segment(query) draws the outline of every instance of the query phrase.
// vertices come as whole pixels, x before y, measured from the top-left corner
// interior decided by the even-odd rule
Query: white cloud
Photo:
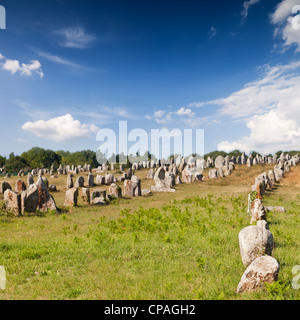
[[[250,134],[235,141],[222,141],[218,146],[219,150],[229,151],[235,149],[239,149],[247,152],[255,150],[265,153],[269,153],[281,150],[286,150],[299,149],[300,141],[300,98],[299,94],[300,90],[300,61],[296,61],[286,65],[265,68],[265,74],[258,80],[248,84],[242,89],[225,98],[206,102],[194,103],[190,106],[198,106],[212,105],[219,106],[218,114],[222,116],[228,116],[233,119],[239,119],[245,122]]]
[[[194,117],[195,115],[195,114],[191,109],[182,107],[183,108],[181,108],[175,113],[178,115],[183,115],[191,117]]]
[[[39,56],[44,58],[50,61],[61,64],[71,67],[76,68],[81,68],[81,66],[66,59],[60,57],[56,55],[39,51],[38,54]]]
[[[64,47],[73,48],[77,48],[82,49],[86,48],[93,42],[97,39],[97,37],[91,34],[87,34],[83,28],[79,27],[75,28],[68,28],[59,30],[54,33],[61,35],[64,39],[64,42],[60,42],[59,45]]]
[[[15,74],[16,72],[20,70],[20,64],[18,60],[6,60],[2,67],[5,70],[11,72],[11,74]]]
[[[300,4],[299,0],[282,0],[277,6],[275,10],[271,15],[271,24],[275,25],[275,29],[274,36],[280,36],[284,42],[284,47],[288,47],[292,45],[296,45],[297,47],[296,51],[300,52],[300,14],[297,15],[298,11],[300,11]]]
[[[38,74],[42,79],[44,76],[44,72],[43,74],[41,63],[37,60],[31,60],[28,64],[22,63],[22,64],[17,60],[6,59],[1,53],[0,56],[0,60],[5,60],[3,64],[2,65],[2,69],[7,71],[11,73],[13,75],[19,72],[21,76],[32,76],[33,72],[34,73]]]
[[[273,24],[277,24],[281,23],[286,22],[287,18],[291,15],[292,11],[292,9],[295,5],[299,5],[299,0],[283,0],[277,5],[275,10],[274,13],[271,14],[271,21]]]
[[[49,139],[54,141],[59,142],[76,138],[89,137],[94,133],[95,134],[99,129],[94,125],[82,124],[79,120],[75,120],[70,114],[66,114],[66,115],[59,117],[47,120],[48,121],[41,120],[34,122],[28,122],[23,125],[21,129],[28,131],[41,138]]]
[[[248,0],[250,1],[245,1],[243,4],[243,9],[241,13],[242,18],[242,22],[248,17],[248,13],[250,8],[251,7],[256,4],[260,2],[262,0]]]

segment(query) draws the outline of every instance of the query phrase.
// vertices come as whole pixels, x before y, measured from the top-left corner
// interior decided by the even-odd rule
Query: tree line
[[[35,147],[20,155],[10,154],[8,158],[0,156],[0,168],[5,166],[6,172],[18,172],[22,169],[28,170],[35,168],[49,168],[53,165],[56,170],[60,164],[65,165],[69,164],[77,166],[80,165],[88,164],[94,167],[98,167],[99,163],[97,159],[101,162],[99,159],[103,158],[103,155],[91,150],[86,150],[73,152],[58,150],[60,151],[47,150],[37,147]],[[209,158],[215,158],[220,155],[224,157],[228,155],[230,157],[237,157],[242,155],[241,150],[235,150],[227,154],[225,151],[214,151],[209,153],[204,156],[205,159]],[[142,157],[138,153],[134,156],[130,155],[129,157],[131,164],[135,158],[137,161],[150,161],[154,156],[147,152]],[[300,152],[298,151],[287,151],[283,153],[293,156]],[[124,156],[118,155],[117,154],[115,158],[118,164],[121,157],[123,162]],[[262,155],[254,151],[250,153],[254,157],[257,155]],[[278,157],[282,154],[282,150],[275,153]],[[129,167],[129,161],[127,156],[127,163]],[[174,158],[177,156],[170,156],[170,158]],[[274,156],[270,154],[266,156]]]

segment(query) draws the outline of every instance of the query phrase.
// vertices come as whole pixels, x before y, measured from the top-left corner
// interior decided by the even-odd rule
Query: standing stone
[[[122,189],[118,186],[116,184],[112,184],[109,188],[109,194],[115,196],[117,198],[121,198],[122,196]]]
[[[251,212],[252,216],[250,224],[251,222],[251,224],[260,220],[264,220],[265,218],[265,209],[262,203],[261,199],[255,199],[251,205]]]
[[[132,183],[133,195],[135,196],[139,196],[143,195],[141,193],[141,181],[137,176],[133,175],[131,179]]]
[[[97,175],[96,178],[96,185],[99,185],[100,186],[105,184],[105,177],[100,175]]]
[[[49,210],[53,210],[57,211],[57,209],[54,198],[49,193],[43,179],[40,176],[36,183],[37,189],[38,187],[39,199],[39,203],[37,209],[37,210],[42,211],[44,212]]]
[[[35,213],[38,207],[39,201],[39,195],[37,186],[35,184],[31,184],[27,190],[22,192],[21,197],[21,211],[23,215],[25,212],[30,213]]]
[[[240,251],[243,263],[245,267],[249,266],[255,259],[265,254],[270,255],[272,254],[273,246],[273,236],[271,232],[265,229],[261,229],[260,227],[256,226],[250,226],[243,229],[239,234],[239,241]]]
[[[83,176],[79,176],[76,180],[75,185],[76,188],[83,188],[84,186],[84,178]]]
[[[284,172],[279,165],[276,165],[274,168],[275,180],[277,181],[281,180],[284,176]]]
[[[74,177],[70,174],[68,174],[67,179],[66,189],[70,189],[74,187],[73,183],[73,179],[71,178]]]
[[[221,168],[218,169],[217,177],[218,176],[222,178],[225,177],[222,166]]]
[[[127,172],[127,179],[131,180],[132,174],[133,176],[132,170],[130,167]]]
[[[150,169],[149,173],[148,171],[147,179],[152,180],[154,179],[154,176],[155,174],[153,169]]]
[[[34,184],[34,182],[33,175],[30,173],[28,173],[27,178],[27,185],[29,186],[33,184]]]
[[[74,187],[66,191],[65,200],[64,206],[77,206],[78,196],[78,189]]]
[[[166,184],[165,177],[166,173],[163,167],[160,167],[155,174],[154,178],[155,186],[152,186],[151,189],[152,191],[157,192],[174,192],[177,190],[170,188],[170,186]]]
[[[180,176],[178,176],[176,180],[176,184],[178,185],[183,183],[182,182],[180,178]]]
[[[94,177],[90,172],[87,178],[87,186],[90,187],[94,187]]]
[[[218,170],[216,169],[212,169],[210,170],[209,171],[209,179],[216,179],[218,176]]]
[[[189,166],[185,166],[187,167],[182,171],[182,181],[185,183],[192,183],[192,173]]]
[[[91,199],[90,194],[90,189],[88,188],[84,188],[84,186],[81,190],[81,195],[82,199],[85,204],[86,205],[90,204]]]
[[[127,179],[125,180],[124,181],[124,196],[131,197],[132,197],[135,195],[133,194],[132,181]]]
[[[15,192],[20,193],[26,190],[27,189],[26,187],[26,183],[25,185],[24,181],[21,180],[17,180],[15,184]]]
[[[265,283],[271,283],[278,280],[279,268],[279,263],[273,257],[267,256],[263,256],[256,259],[249,265],[245,271],[237,288],[237,293],[258,291],[264,289]]]
[[[165,182],[166,186],[170,188],[175,186],[175,175],[172,173],[166,172],[165,175]]]
[[[225,160],[223,156],[218,156],[215,161],[215,168],[216,168],[218,169],[223,167],[225,163]]]
[[[105,177],[105,182],[106,184],[110,184],[114,183],[114,175],[111,173],[107,173]]]
[[[247,160],[247,165],[248,167],[252,167],[253,165],[253,161],[251,157],[250,156]]]
[[[47,188],[48,188],[49,184],[48,179],[46,177],[42,177],[43,180]]]
[[[0,193],[3,194],[4,194],[5,191],[9,189],[11,190],[12,189],[9,183],[5,181],[3,181],[0,186]]]
[[[15,216],[19,216],[21,213],[21,195],[15,192],[10,189],[7,189],[4,193],[4,199],[6,207],[6,210],[11,211]]]

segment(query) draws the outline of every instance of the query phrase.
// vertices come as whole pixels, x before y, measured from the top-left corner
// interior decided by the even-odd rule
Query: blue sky
[[[174,1],[165,0],[139,1],[108,1],[55,0],[47,1],[1,0],[0,4],[6,8],[6,30],[0,30],[0,81],[1,137],[0,154],[7,156],[11,152],[19,154],[35,146],[57,150],[67,150],[74,151],[88,149],[97,150],[96,134],[99,129],[110,128],[117,131],[119,121],[128,120],[128,129],[143,128],[149,132],[153,129],[205,129],[205,153],[221,148],[224,152],[236,149],[266,153],[300,148],[300,29],[297,22],[297,12],[291,11],[300,1],[290,0]]]

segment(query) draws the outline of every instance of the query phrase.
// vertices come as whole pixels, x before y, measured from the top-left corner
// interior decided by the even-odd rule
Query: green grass
[[[292,289],[291,284],[293,278],[292,269],[295,265],[300,265],[300,235],[298,228],[300,217],[300,190],[287,194],[288,187],[278,187],[277,191],[267,193],[264,203],[271,205],[282,205],[288,209],[286,213],[269,213],[267,218],[275,240],[274,256],[279,262],[281,267],[279,281],[267,287],[265,291],[257,293],[240,295],[235,293],[238,284],[245,269],[242,263],[239,250],[238,233],[251,222],[246,213],[247,192],[239,192],[228,185],[208,188],[200,182],[192,185],[184,185],[179,188],[177,195],[165,195],[159,194],[152,197],[117,200],[105,208],[80,206],[58,214],[50,213],[20,217],[0,215],[0,265],[5,265],[7,276],[7,289],[0,292],[0,299],[160,299],[300,299],[300,291]],[[213,194],[206,193],[213,190]]]

